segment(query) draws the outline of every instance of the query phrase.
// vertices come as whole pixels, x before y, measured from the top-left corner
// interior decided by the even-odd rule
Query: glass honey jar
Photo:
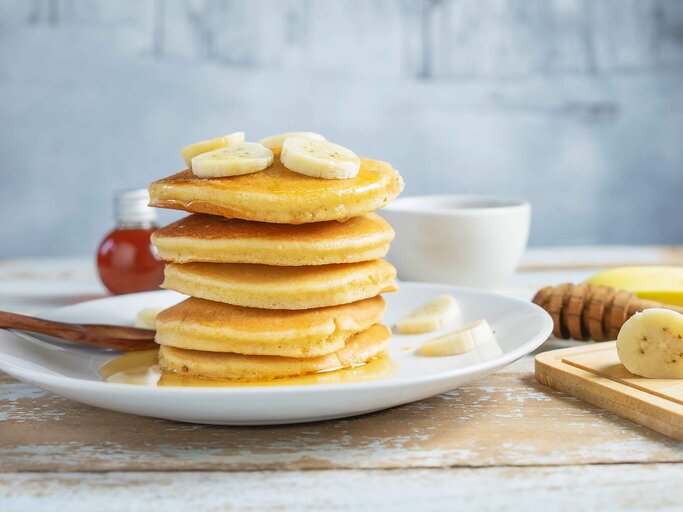
[[[120,191],[115,195],[114,204],[116,227],[107,234],[98,247],[97,256],[97,264],[99,275],[104,285],[114,294],[121,294],[158,289],[163,280],[164,263],[157,257],[156,252],[150,240],[151,235],[157,228],[157,212],[148,206],[149,195],[146,189]]]

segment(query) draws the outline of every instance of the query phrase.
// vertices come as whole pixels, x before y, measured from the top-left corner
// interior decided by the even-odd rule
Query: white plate
[[[402,282],[399,292],[385,295],[388,305],[385,323],[390,326],[401,316],[440,294],[449,293],[456,297],[462,308],[465,321],[486,318],[494,329],[501,351],[488,360],[475,351],[456,356],[433,358],[420,357],[414,352],[423,340],[433,337],[434,333],[409,336],[393,335],[390,352],[396,367],[393,373],[381,380],[351,383],[264,387],[152,387],[102,382],[98,369],[117,354],[64,343],[47,343],[47,337],[0,330],[0,369],[21,380],[85,404],[121,412],[188,422],[233,425],[280,424],[323,420],[363,414],[422,399],[445,392],[500,369],[537,348],[549,337],[553,322],[544,310],[531,303],[490,293],[449,286]],[[138,311],[144,307],[167,307],[185,298],[173,292],[157,291],[100,299],[59,309],[44,317],[69,322],[131,324]]]

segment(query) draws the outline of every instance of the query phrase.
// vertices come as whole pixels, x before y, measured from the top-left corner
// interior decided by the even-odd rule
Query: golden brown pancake
[[[252,308],[297,310],[324,307],[353,302],[396,290],[395,267],[381,259],[367,262],[295,267],[283,267],[249,264],[209,263],[168,263],[165,268],[165,279],[161,287],[188,295],[214,301]]]
[[[375,357],[383,355],[388,347],[391,333],[387,327],[377,324],[362,332],[354,335],[348,339],[344,347],[334,353],[312,358],[297,358],[270,356],[259,356],[189,350],[161,345],[159,352],[159,361],[164,371],[191,376],[218,379],[249,380],[254,381],[275,379],[337,369],[362,364]]]
[[[221,178],[201,178],[194,176],[189,169],[150,184],[150,206],[183,210],[194,213],[205,213],[231,218],[273,223],[296,224],[334,220],[343,220],[379,209],[397,196],[403,188],[403,182],[397,171],[387,163],[368,159],[361,159],[361,168],[357,177],[349,179],[331,180],[310,177],[290,171],[277,158],[267,170],[246,175]]]
[[[348,304],[307,310],[273,310],[248,308],[194,298],[190,298],[159,313],[156,322],[156,342],[162,345],[186,349],[216,352],[231,352],[250,355],[270,355],[303,358],[316,357],[342,349],[350,336],[380,322],[385,308],[385,300],[380,296]]]
[[[265,223],[201,214],[191,215],[158,230],[151,237],[161,259],[178,263],[197,262],[248,263],[282,266],[320,265],[335,263],[349,263],[382,258],[388,250],[395,231],[379,215],[372,213],[352,218],[344,222],[332,221],[294,225]]]

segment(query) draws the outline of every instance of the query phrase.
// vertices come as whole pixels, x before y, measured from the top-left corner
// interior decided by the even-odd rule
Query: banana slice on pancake
[[[267,168],[273,163],[274,156],[271,150],[258,143],[248,142],[237,142],[226,147],[198,155],[192,159],[192,171],[195,176],[208,178],[219,177],[238,176],[258,172]]]
[[[283,165],[289,170],[312,177],[328,179],[349,179],[357,176],[360,169],[360,159],[354,152],[349,149],[325,140],[317,140],[300,137],[289,137],[284,140],[280,158]]]
[[[287,132],[263,138],[258,142],[270,149],[274,149],[281,148],[285,140],[290,137],[296,137],[317,140],[326,140],[324,136],[320,134],[312,132]]]
[[[191,168],[191,160],[198,155],[231,145],[232,144],[245,141],[245,132],[239,131],[211,139],[201,141],[188,145],[181,149],[182,156],[187,166]]]

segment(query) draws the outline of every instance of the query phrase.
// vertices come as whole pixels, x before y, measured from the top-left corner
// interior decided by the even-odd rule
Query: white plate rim
[[[0,359],[0,369],[19,380],[26,380],[40,387],[40,383],[59,386],[63,388],[76,389],[86,384],[108,393],[114,391],[128,395],[152,394],[173,395],[177,394],[190,395],[196,394],[237,395],[275,395],[297,393],[303,395],[325,393],[332,391],[366,391],[401,388],[409,384],[411,380],[394,380],[381,379],[372,381],[329,384],[297,385],[220,387],[142,386],[91,380],[61,375],[53,375],[43,372],[18,367],[4,359]],[[444,381],[501,368],[532,352],[546,341],[552,332],[553,323],[549,314],[542,308],[531,302],[501,294],[464,287],[430,283],[402,281],[400,286],[428,286],[436,290],[448,291],[470,295],[495,295],[497,299],[516,303],[540,314],[543,319],[543,325],[531,339],[512,350],[490,360],[447,371],[443,371],[429,375],[422,375],[416,379],[422,384]],[[110,296],[83,302],[51,310],[43,315],[46,319],[66,309],[88,304],[122,298],[126,296]],[[9,336],[33,338],[30,334],[8,330],[0,331],[0,337]],[[160,293],[156,291],[144,293]]]

